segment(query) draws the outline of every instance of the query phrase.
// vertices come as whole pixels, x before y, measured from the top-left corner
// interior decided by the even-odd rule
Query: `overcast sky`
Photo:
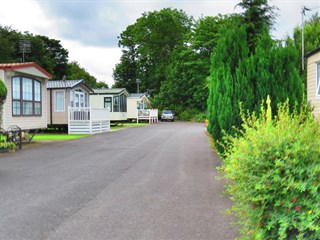
[[[5,26],[11,26],[11,28],[22,32],[27,31],[36,35],[44,35],[61,41],[62,46],[69,50],[69,61],[76,61],[92,75],[96,77],[98,81],[104,81],[109,84],[109,88],[113,83],[112,74],[112,70],[119,61],[121,54],[121,50],[118,46],[117,37],[128,25],[132,24],[140,17],[143,12],[158,10],[162,8],[169,7],[181,9],[189,15],[197,19],[201,16],[215,16],[220,13],[225,14],[243,11],[239,8],[234,6],[241,1],[227,0],[109,0],[0,0],[0,25]],[[279,8],[277,22],[275,26],[276,30],[272,33],[275,38],[280,39],[288,35],[292,36],[293,28],[301,25],[301,9],[303,5],[313,10],[306,13],[306,18],[319,11],[320,7],[320,0],[274,0],[269,2],[270,5],[274,5]]]

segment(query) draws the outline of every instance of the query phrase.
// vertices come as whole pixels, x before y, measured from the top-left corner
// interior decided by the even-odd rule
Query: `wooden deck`
[[[110,114],[109,110],[105,109],[93,108],[89,107],[75,108],[68,107],[68,134],[94,134],[99,133],[106,132],[110,130]]]
[[[158,121],[158,109],[145,109],[141,110],[138,110],[137,117],[137,122],[138,124],[139,120],[148,120],[150,124],[151,123],[157,123]]]

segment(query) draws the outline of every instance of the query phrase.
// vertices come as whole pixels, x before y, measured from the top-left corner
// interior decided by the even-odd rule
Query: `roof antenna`
[[[20,39],[19,42],[19,51],[22,52],[23,57],[22,60],[23,64],[25,61],[25,53],[30,53],[31,51],[31,45],[29,40],[27,39]]]
[[[304,71],[304,16],[306,16],[305,12],[307,11],[311,11],[312,10],[306,7],[307,6],[302,6],[302,27],[301,25],[302,31],[301,29],[302,35],[302,60],[301,58],[302,62],[302,71]]]

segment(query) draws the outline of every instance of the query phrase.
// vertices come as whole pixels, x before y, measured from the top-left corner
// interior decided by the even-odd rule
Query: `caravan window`
[[[63,91],[56,91],[55,94],[55,111],[58,112],[64,112],[65,110],[65,92]]]
[[[40,81],[31,78],[21,77],[12,77],[12,116],[39,116],[42,114],[41,107],[42,105],[41,100],[41,85]]]
[[[112,98],[110,97],[105,97],[104,100],[104,108],[110,110],[108,111],[112,112]]]
[[[114,112],[119,112],[119,96],[114,96],[113,99],[113,106]]]
[[[120,112],[126,112],[127,110],[127,100],[125,95],[123,93],[120,97]]]

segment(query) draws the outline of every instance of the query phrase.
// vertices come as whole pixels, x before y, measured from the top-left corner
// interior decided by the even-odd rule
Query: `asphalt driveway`
[[[227,196],[222,195],[223,183],[215,178],[217,174],[215,167],[220,164],[219,158],[212,152],[205,129],[204,124],[176,122],[172,123],[165,122],[144,127],[134,128],[92,136],[86,138],[63,142],[51,143],[0,156],[0,240],[35,240],[39,239],[58,240],[110,240],[171,240],[232,240],[238,235],[237,229],[230,225],[231,220],[223,211],[232,204]]]

